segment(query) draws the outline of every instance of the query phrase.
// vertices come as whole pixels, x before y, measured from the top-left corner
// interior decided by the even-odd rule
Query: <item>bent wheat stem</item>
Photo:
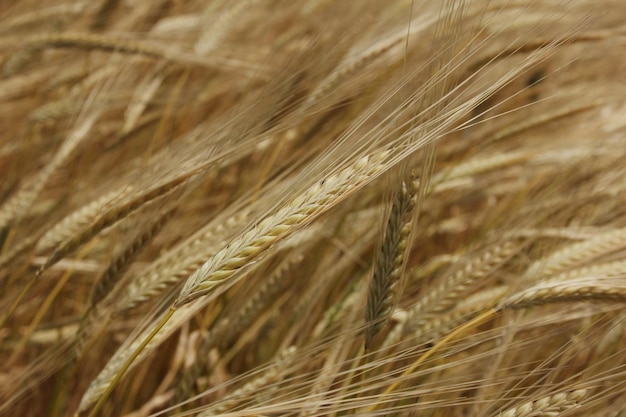
[[[176,311],[176,307],[170,307],[168,312],[152,330],[126,361],[120,368],[113,379],[109,383],[106,389],[97,402],[92,410],[87,417],[95,417],[102,406],[110,394],[132,364],[142,351],[166,324]],[[77,412],[74,416],[78,416]]]

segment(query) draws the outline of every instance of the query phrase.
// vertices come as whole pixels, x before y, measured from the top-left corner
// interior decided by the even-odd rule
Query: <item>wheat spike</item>
[[[412,179],[402,182],[400,191],[395,196],[387,222],[382,245],[376,263],[372,279],[370,284],[366,310],[365,349],[369,349],[373,339],[384,326],[388,320],[393,308],[394,298],[397,299],[398,295],[393,293],[399,290],[400,281],[406,262],[408,242],[414,218],[415,198],[416,194]]]
[[[499,415],[502,417],[556,417],[569,410],[576,408],[584,398],[588,390],[582,389],[574,391],[558,393],[533,401],[524,404],[510,409]]]
[[[167,287],[179,281],[193,272],[199,267],[218,250],[219,246],[233,231],[243,227],[248,220],[251,212],[243,209],[223,222],[210,223],[159,258],[133,279],[123,291],[116,291],[116,298],[111,300],[116,306],[116,310],[120,313],[134,308],[158,294]]]
[[[518,251],[518,245],[512,242],[506,242],[486,250],[477,258],[471,258],[467,260],[464,267],[459,269],[456,273],[449,277],[441,280],[440,284],[422,296],[419,301],[409,310],[409,316],[419,320],[419,315],[425,312],[432,313],[438,313],[446,311],[454,305],[459,299],[463,295],[480,279],[486,276],[492,271],[498,268]],[[411,317],[407,321],[407,326],[411,326]]]
[[[556,274],[574,266],[598,257],[604,254],[619,250],[626,246],[626,229],[615,229],[598,235],[581,242],[574,243],[556,251],[543,260],[539,260],[528,269],[527,276],[533,276],[538,275],[544,277]]]
[[[89,308],[92,308],[104,298],[129,268],[133,259],[137,256],[143,247],[151,242],[154,237],[163,228],[176,212],[177,206],[175,205],[170,208],[165,210],[154,218],[146,229],[129,242],[125,249],[118,254],[110,263],[106,270],[98,277],[91,291],[89,299]]]
[[[264,219],[251,230],[220,251],[188,278],[179,295],[176,306],[183,305],[211,291],[216,285],[232,276],[240,269],[248,265],[250,261],[260,256],[272,246],[303,224],[330,207],[347,191],[363,183],[383,168],[383,161],[386,157],[385,153],[371,157],[365,157],[358,160],[353,165],[313,186],[301,195],[276,211],[276,213]]]
[[[40,274],[67,255],[75,250],[102,230],[115,224],[147,203],[159,198],[164,198],[186,182],[188,178],[185,175],[177,178],[170,180],[142,192],[128,200],[108,210],[102,214],[87,226],[83,228],[72,236],[64,241],[57,247],[38,272]]]
[[[587,301],[605,301],[626,302],[626,286],[622,280],[606,279],[592,277],[562,282],[549,282],[540,284],[506,298],[500,305],[500,309],[515,309],[526,308],[530,306],[564,302]]]
[[[113,190],[96,199],[90,203],[83,206],[65,217],[48,230],[45,233],[37,242],[36,248],[37,252],[41,253],[54,247],[78,232],[78,231],[94,221],[107,205],[111,204],[116,200],[124,198],[128,193],[132,191],[132,187],[128,187],[123,190]]]

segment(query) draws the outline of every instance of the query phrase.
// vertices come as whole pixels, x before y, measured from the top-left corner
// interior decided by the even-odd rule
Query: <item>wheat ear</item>
[[[626,285],[617,286],[610,280],[603,285],[596,279],[583,279],[572,282],[551,284],[552,283],[542,284],[516,294],[502,301],[498,306],[489,309],[449,333],[421,356],[403,372],[402,377],[408,376],[448,343],[462,335],[468,331],[493,318],[500,312],[507,309],[519,309],[534,305],[563,302],[592,300],[626,302]],[[384,397],[397,389],[404,380],[400,378],[386,389],[383,394]],[[378,406],[376,404],[368,408],[368,412],[375,410]]]
[[[413,181],[407,180],[402,182],[401,187],[394,200],[387,222],[382,245],[376,262],[373,276],[370,284],[366,310],[365,349],[368,350],[374,338],[387,322],[392,311],[396,291],[406,263],[408,243],[414,216],[414,210],[416,205],[415,198],[416,194]]]
[[[89,301],[89,308],[93,308],[98,303],[107,295],[116,283],[124,274],[128,269],[133,261],[140,252],[168,222],[176,212],[178,206],[174,205],[164,211],[155,218],[144,232],[137,235],[123,251],[115,257],[104,272],[98,277],[91,290]]]
[[[220,251],[189,277],[181,291],[176,306],[185,304],[209,292],[216,286],[250,263],[254,259],[264,254],[272,246],[287,236],[297,228],[312,220],[314,216],[318,215],[334,205],[341,196],[351,189],[355,188],[369,179],[384,168],[383,160],[388,156],[385,152],[372,157],[364,157],[356,161],[353,165],[326,179],[314,185],[305,192],[263,220],[252,229]]]
[[[363,184],[384,168],[388,153],[380,152],[373,156],[360,158],[352,165],[314,185],[285,205],[274,214],[267,217],[252,230],[237,238],[208,261],[187,280],[178,298],[167,313],[158,320],[156,327],[142,334],[128,346],[119,349],[102,371],[90,385],[80,402],[78,412],[83,411],[97,400],[97,404],[92,411],[93,416],[126,371],[134,365],[135,360],[145,357],[182,323],[195,314],[206,305],[205,298],[199,298],[208,293],[227,278],[231,277],[241,268],[268,251],[270,247],[286,237],[297,228],[334,205],[348,192]]]
[[[486,276],[505,262],[517,251],[518,246],[511,242],[505,242],[504,244],[498,245],[485,251],[480,257],[468,260],[463,268],[459,270],[453,275],[445,279],[437,286],[428,292],[409,310],[407,319],[392,330],[387,337],[383,346],[388,347],[396,343],[406,331],[415,331],[417,327],[423,325],[423,313],[439,313],[447,310],[481,278]]]
[[[165,198],[165,196],[176,189],[187,181],[188,176],[181,176],[165,182],[140,193],[136,196],[125,202],[106,211],[90,224],[59,245],[38,271],[38,276],[57,262],[70,253],[104,229],[111,226],[146,204],[160,197]]]
[[[549,255],[546,259],[540,260],[529,267],[527,276],[539,275],[543,277],[549,276],[563,271],[571,267],[591,260],[600,256],[626,247],[626,229],[622,228],[603,233],[582,242],[578,242],[567,246]]]
[[[513,295],[504,300],[500,305],[500,309],[516,309],[525,308],[530,306],[564,302],[579,301],[605,301],[626,302],[626,286],[623,282],[616,282],[612,279],[593,278],[585,278],[563,282],[548,282],[537,285]]]
[[[122,292],[114,291],[117,298],[110,300],[115,302],[117,312],[120,313],[135,308],[147,300],[157,295],[167,287],[178,282],[184,277],[188,276],[201,266],[207,259],[213,256],[225,239],[237,229],[243,227],[250,217],[250,211],[244,209],[224,221],[210,223],[159,258],[135,277]]]
[[[580,402],[586,397],[587,390],[582,389],[574,391],[557,393],[534,401],[528,402],[520,406],[511,408],[498,416],[502,417],[556,417],[560,415],[564,412],[579,407]]]
[[[37,242],[36,249],[38,253],[53,248],[61,243],[95,220],[100,212],[109,204],[115,200],[126,196],[133,189],[127,186],[125,190],[113,190],[103,195],[90,203],[83,206],[65,217],[48,230],[45,233]]]
[[[519,250],[519,246],[511,242],[505,242],[505,243],[485,252],[481,257],[466,264],[464,268],[452,276],[449,280],[445,280],[436,290],[428,294],[425,298],[431,300],[427,305],[427,311],[434,313],[439,313],[448,310],[474,285],[478,279],[485,277],[508,261]]]

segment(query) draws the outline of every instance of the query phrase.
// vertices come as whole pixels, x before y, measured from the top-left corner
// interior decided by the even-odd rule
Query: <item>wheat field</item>
[[[437,417],[626,416],[626,4],[623,0],[188,0],[45,0],[17,0],[0,4],[0,416],[412,416]]]

